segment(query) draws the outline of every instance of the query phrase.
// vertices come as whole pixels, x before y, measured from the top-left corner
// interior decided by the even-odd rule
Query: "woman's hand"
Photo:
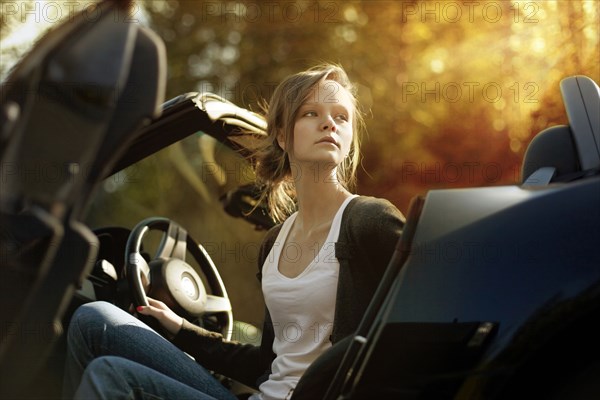
[[[139,306],[135,309],[139,314],[154,317],[163,326],[170,336],[172,338],[179,332],[183,324],[183,318],[178,315],[162,302],[148,297],[149,306]]]

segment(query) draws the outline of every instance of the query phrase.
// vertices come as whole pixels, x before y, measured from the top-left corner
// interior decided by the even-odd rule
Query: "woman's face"
[[[320,169],[334,170],[336,166],[340,164],[349,153],[353,135],[353,119],[354,107],[351,96],[346,89],[336,82],[331,80],[322,80],[307,97],[298,111],[295,122],[293,136],[293,150],[290,155],[291,163],[310,164],[318,164]],[[283,136],[278,142],[284,149]]]

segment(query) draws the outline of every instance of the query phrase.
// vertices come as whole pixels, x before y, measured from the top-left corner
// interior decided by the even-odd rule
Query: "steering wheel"
[[[134,307],[148,305],[147,295],[162,301],[180,316],[189,319],[212,316],[216,319],[217,328],[227,339],[231,339],[233,322],[232,309],[225,287],[216,267],[205,249],[190,236],[185,229],[173,221],[166,218],[152,217],[139,222],[131,232],[126,243],[125,253],[126,275]],[[153,259],[148,263],[141,254],[142,241],[150,230],[158,230],[163,232],[161,242]],[[185,258],[188,250],[200,267],[200,272],[186,262]],[[201,275],[205,277],[210,293],[206,291]]]

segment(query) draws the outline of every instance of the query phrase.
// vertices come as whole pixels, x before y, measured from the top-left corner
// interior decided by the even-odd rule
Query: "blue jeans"
[[[67,356],[65,372],[64,391],[65,398],[86,399],[214,399],[234,400],[237,398],[223,386],[205,369],[186,354],[135,317],[107,302],[96,302],[81,306],[75,313],[69,327]]]

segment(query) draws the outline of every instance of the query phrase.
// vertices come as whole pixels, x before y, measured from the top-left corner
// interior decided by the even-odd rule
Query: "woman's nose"
[[[330,116],[329,115],[322,125],[322,129],[325,131],[327,131],[331,130],[332,132],[336,132],[337,130],[337,126],[335,123],[334,119]]]

